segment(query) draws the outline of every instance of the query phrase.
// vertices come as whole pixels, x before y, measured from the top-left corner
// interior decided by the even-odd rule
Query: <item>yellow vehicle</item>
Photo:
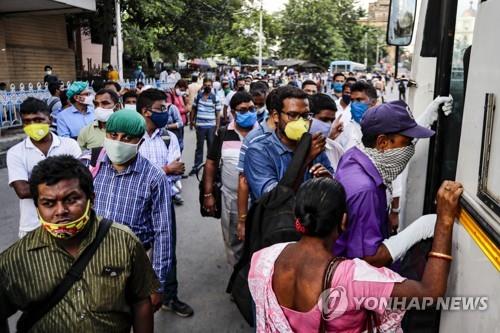
[[[500,251],[500,114],[495,114],[496,101],[500,93],[500,68],[498,60],[500,53],[500,0],[423,0],[418,3],[420,9],[417,16],[417,0],[392,0],[388,28],[388,44],[399,46],[409,45],[413,37],[415,41],[411,78],[417,85],[410,88],[408,102],[417,115],[438,95],[445,96],[451,94],[454,99],[454,111],[448,118],[441,114],[435,127],[436,135],[430,141],[418,143],[415,157],[407,168],[402,200],[401,225],[408,223],[424,213],[435,212],[435,194],[440,183],[446,179],[455,179],[463,184],[465,190],[461,202],[463,208],[454,230],[453,241],[453,259],[448,285],[448,296],[487,296],[487,310],[473,310],[441,311],[440,317],[409,331],[418,332],[500,332]]]

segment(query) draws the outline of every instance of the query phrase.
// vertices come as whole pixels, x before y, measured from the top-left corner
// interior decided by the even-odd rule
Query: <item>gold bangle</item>
[[[213,195],[211,194],[213,193],[208,193],[203,195],[205,196],[203,197],[207,198]]]
[[[432,257],[447,260],[452,261],[453,259],[454,258],[450,255],[445,254],[437,252],[429,252],[428,257]]]
[[[239,216],[239,220],[241,221],[246,219],[247,215],[245,214],[243,214]]]

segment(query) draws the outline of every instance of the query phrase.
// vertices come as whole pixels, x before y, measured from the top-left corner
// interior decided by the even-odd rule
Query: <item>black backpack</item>
[[[305,133],[300,141],[295,151],[294,156],[285,174],[276,187],[264,195],[252,205],[247,215],[246,222],[246,233],[242,258],[235,266],[227,288],[226,292],[231,293],[241,313],[250,326],[254,326],[253,320],[252,299],[247,281],[251,258],[254,252],[277,243],[295,241],[300,240],[300,235],[295,228],[295,195],[294,182],[303,166],[309,152],[310,144],[312,139],[310,133]]]
[[[400,92],[405,92],[406,88],[406,87],[403,80],[402,79],[399,83],[398,88]]]

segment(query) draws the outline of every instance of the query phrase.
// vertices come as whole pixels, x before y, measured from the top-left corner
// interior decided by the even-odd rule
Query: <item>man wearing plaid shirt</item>
[[[176,256],[175,252],[176,244],[176,224],[175,211],[172,199],[177,193],[174,185],[181,177],[185,170],[184,163],[180,161],[180,149],[177,137],[172,133],[163,128],[168,124],[169,114],[166,100],[167,96],[163,91],[155,89],[148,89],[140,94],[137,101],[137,110],[143,117],[146,123],[146,132],[143,137],[143,142],[140,148],[139,153],[153,164],[164,171],[172,189],[168,208],[172,217],[172,248],[173,252],[172,261],[172,269],[167,277],[163,309],[173,312],[182,317],[188,317],[194,314],[193,309],[187,304],[179,300],[177,295],[178,289],[178,283],[176,273]],[[169,138],[164,141],[167,136]]]
[[[171,188],[168,181],[163,172],[146,159],[137,153],[146,128],[144,120],[136,111],[128,110],[120,110],[111,116],[106,125],[106,137],[101,151],[94,166],[89,166],[94,177],[95,196],[94,209],[98,215],[128,226],[142,242],[146,250],[152,249],[152,260],[153,268],[162,286],[152,294],[152,301],[155,311],[161,306],[169,272],[172,266],[173,247],[172,242],[172,218],[170,210],[165,208],[171,206],[170,197]]]

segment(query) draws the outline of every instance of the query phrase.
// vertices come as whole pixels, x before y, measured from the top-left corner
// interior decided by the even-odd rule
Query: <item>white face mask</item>
[[[52,73],[52,71],[51,70],[47,70],[46,73],[47,75],[51,75]]]
[[[121,165],[129,161],[137,155],[138,151],[139,143],[135,144],[126,143],[119,141],[106,138],[105,137],[104,141],[103,146],[110,161],[115,164]]]
[[[83,103],[84,104],[89,105],[93,105],[94,95],[87,95],[89,96],[85,96]]]
[[[136,104],[125,104],[124,109],[126,109],[136,111]]]
[[[176,89],[176,95],[179,96],[185,96],[186,94],[186,92],[179,89]]]
[[[99,121],[103,122],[107,122],[110,116],[113,114],[114,110],[112,109],[107,109],[100,107],[96,108],[95,107],[94,112],[95,118]]]
[[[261,114],[265,112],[266,110],[266,106],[261,107],[256,109],[257,114]]]

